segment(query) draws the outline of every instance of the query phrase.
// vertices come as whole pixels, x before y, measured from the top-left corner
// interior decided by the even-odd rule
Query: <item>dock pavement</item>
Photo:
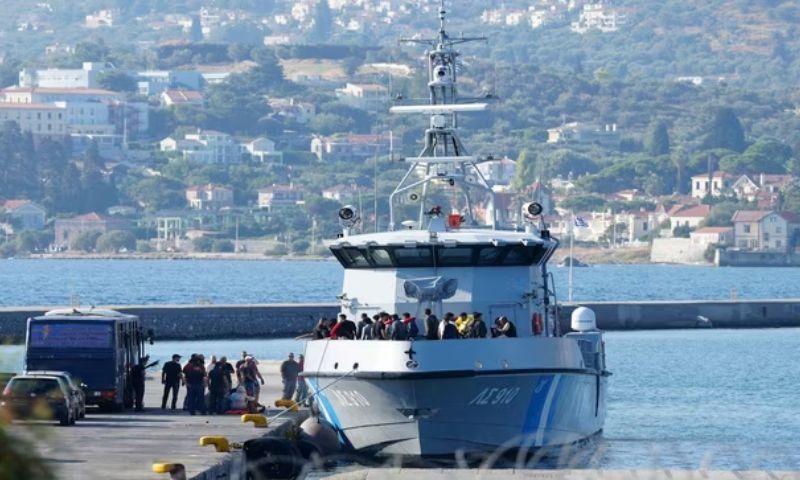
[[[240,415],[191,415],[180,409],[186,390],[181,387],[178,410],[160,410],[162,387],[160,380],[160,369],[149,371],[145,391],[145,410],[141,412],[102,413],[89,407],[85,418],[77,421],[76,425],[64,427],[53,424],[42,425],[38,422],[17,422],[11,427],[29,438],[35,430],[35,439],[40,455],[54,467],[59,480],[118,480],[169,479],[169,474],[156,474],[152,472],[152,464],[157,462],[178,463],[185,465],[188,478],[220,462],[226,454],[215,452],[213,446],[200,447],[199,437],[209,435],[223,435],[233,442],[241,442],[264,435],[268,430],[289,419],[288,415],[283,417],[267,428],[254,428],[252,423],[242,424]],[[267,362],[258,365],[266,383],[261,392],[261,404],[270,405],[280,396],[281,386],[278,362]],[[272,407],[268,417],[283,410]]]

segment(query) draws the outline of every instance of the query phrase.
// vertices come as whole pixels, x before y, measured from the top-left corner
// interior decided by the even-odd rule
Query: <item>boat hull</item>
[[[308,378],[311,388],[318,391],[317,400],[321,414],[339,431],[341,440],[350,448],[358,452],[382,455],[425,456],[451,456],[457,452],[468,454],[492,452],[500,449],[555,447],[576,443],[601,431],[604,423],[607,376],[600,374],[540,369],[536,371],[511,371],[481,375],[455,372],[440,372],[436,375],[417,378],[340,378],[313,376]]]

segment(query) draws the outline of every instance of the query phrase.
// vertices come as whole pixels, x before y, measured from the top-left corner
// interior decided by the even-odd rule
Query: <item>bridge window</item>
[[[528,246],[518,244],[501,246],[487,245],[462,245],[454,247],[446,247],[442,245],[427,245],[411,248],[400,246],[374,247],[349,247],[333,246],[332,251],[344,268],[363,269],[396,268],[473,267],[494,266],[526,266],[539,264],[546,253],[545,247],[540,244]]]

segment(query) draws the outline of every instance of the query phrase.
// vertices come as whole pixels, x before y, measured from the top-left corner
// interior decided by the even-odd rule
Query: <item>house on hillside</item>
[[[366,84],[347,83],[344,88],[336,89],[336,96],[342,101],[354,107],[369,110],[373,110],[383,107],[388,101],[388,90],[384,85],[370,83]]]
[[[189,90],[166,90],[160,94],[160,101],[161,105],[167,107],[175,106],[202,105],[204,102],[204,97],[200,92]]]
[[[516,161],[506,157],[504,158],[488,161],[478,164],[477,169],[490,185],[510,185],[516,174]]]
[[[792,213],[761,210],[739,210],[734,213],[732,220],[734,224],[734,239],[736,248],[747,250],[760,250],[783,251],[787,252],[796,245],[800,231],[800,217]]]
[[[307,124],[316,114],[316,106],[310,102],[303,102],[293,98],[271,98],[266,101],[276,115],[284,119],[292,121],[302,125]]]
[[[672,228],[681,227],[687,227],[691,229],[696,229],[702,221],[709,217],[711,213],[711,205],[694,205],[684,206],[680,205],[672,208],[667,214]]]
[[[558,127],[547,129],[548,134],[547,143],[552,144],[597,144],[607,146],[615,146],[619,144],[620,138],[616,124],[608,124],[601,127],[594,125],[576,122],[571,122]]]
[[[327,199],[336,201],[345,204],[357,202],[359,195],[364,195],[369,193],[372,191],[368,188],[353,184],[345,185],[340,184],[322,190],[321,193],[322,197]]]
[[[762,173],[756,176],[742,175],[732,183],[731,188],[738,199],[752,202],[761,199],[767,199],[777,195],[792,184],[793,180],[793,175],[769,174]]]
[[[283,151],[277,151],[275,142],[265,137],[259,137],[243,144],[242,145],[244,152],[248,153],[253,161],[270,164],[283,164]]]
[[[335,135],[330,137],[314,136],[311,141],[310,151],[320,160],[340,161],[344,160],[363,161],[368,158],[387,153],[389,149],[389,139],[387,135],[373,134],[348,134],[344,135]]]
[[[124,219],[101,215],[95,212],[70,218],[55,219],[55,230],[54,247],[59,250],[68,249],[74,239],[82,233],[92,231],[103,233],[116,230],[131,230],[131,223]]]
[[[274,185],[258,190],[258,208],[267,210],[271,212],[277,209],[302,204],[306,193],[290,183],[290,185]]]
[[[713,197],[718,197],[730,190],[736,177],[733,175],[720,171],[715,171],[710,176],[706,173],[695,175],[691,177],[691,197],[700,199],[704,198],[709,194]]]
[[[186,199],[191,208],[199,210],[216,210],[233,207],[233,192],[228,188],[212,184],[193,186],[185,191]]]
[[[45,224],[46,212],[45,208],[32,201],[23,199],[11,199],[13,200],[0,201],[0,220],[4,219],[18,226],[19,230],[39,230],[43,228]]]
[[[215,164],[237,163],[242,160],[241,146],[230,136],[224,133],[210,130],[202,130],[198,129],[196,133],[184,135],[184,139],[176,139],[168,137],[159,142],[160,150],[164,152],[179,152],[182,158],[200,163]]]

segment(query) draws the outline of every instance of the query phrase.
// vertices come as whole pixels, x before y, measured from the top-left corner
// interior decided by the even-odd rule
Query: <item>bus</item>
[[[153,331],[144,332],[137,316],[122,313],[112,310],[75,308],[49,311],[42,316],[27,319],[25,370],[54,370],[67,371],[79,382],[85,393],[87,405],[96,405],[105,410],[120,411],[133,406],[133,393],[130,375],[131,368],[145,356],[146,341],[153,342]]]

